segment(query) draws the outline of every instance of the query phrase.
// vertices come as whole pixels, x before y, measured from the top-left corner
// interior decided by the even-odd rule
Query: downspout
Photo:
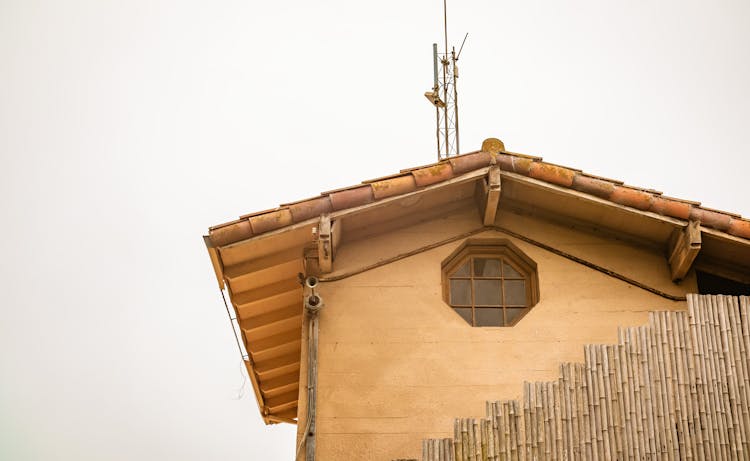
[[[301,444],[305,443],[305,461],[314,461],[315,457],[316,437],[316,404],[317,382],[317,361],[319,325],[318,313],[324,305],[322,298],[314,292],[319,282],[317,277],[311,276],[305,279],[305,287],[310,290],[304,299],[304,306],[308,321],[308,328],[307,377],[307,402],[306,421],[304,434],[300,442],[295,459],[299,456]]]

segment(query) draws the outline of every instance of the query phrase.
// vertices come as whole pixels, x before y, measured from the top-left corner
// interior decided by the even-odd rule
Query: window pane
[[[503,276],[506,278],[523,278],[523,276],[510,265],[507,262],[503,261]]]
[[[507,325],[513,325],[517,319],[523,314],[526,309],[524,308],[506,308],[505,313]]]
[[[469,325],[472,325],[472,309],[470,308],[454,308],[454,311],[460,315]]]
[[[476,306],[484,305],[485,306],[501,306],[502,304],[501,280],[474,280],[474,297]]]
[[[452,279],[450,281],[450,304],[455,306],[456,305],[471,306],[470,280]]]
[[[479,277],[500,277],[500,260],[496,259],[476,258],[474,260],[474,276]]]
[[[476,326],[503,326],[503,314],[502,309],[498,308],[475,308]]]
[[[504,280],[505,296],[505,306],[526,306],[526,297],[525,280]]]
[[[453,277],[469,277],[470,275],[469,264],[468,260],[457,270],[450,276]]]

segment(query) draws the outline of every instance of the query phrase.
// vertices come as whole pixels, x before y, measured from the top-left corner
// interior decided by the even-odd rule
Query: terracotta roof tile
[[[609,198],[610,201],[618,204],[632,207],[643,211],[647,210],[651,207],[654,196],[647,192],[622,186],[615,186],[612,194]]]
[[[300,222],[320,215],[332,211],[331,201],[329,196],[323,196],[288,205],[294,222]]]
[[[609,182],[618,185],[623,185],[624,181],[609,178],[602,176],[596,175],[586,172],[581,172],[580,175]]]
[[[573,185],[573,180],[576,174],[574,170],[542,162],[536,162],[531,164],[529,171],[529,176],[544,181],[561,186],[569,188]]]
[[[294,223],[292,215],[288,208],[281,208],[276,210],[262,214],[253,216],[249,218],[250,223],[255,234],[260,234],[285,227]]]
[[[659,191],[626,185],[621,181],[594,175],[575,169],[542,161],[542,158],[509,152],[501,149],[496,153],[477,151],[453,157],[445,161],[403,170],[397,174],[365,181],[359,185],[324,192],[319,196],[283,205],[279,208],[247,214],[236,220],[209,228],[209,236],[214,245],[220,246],[246,239],[256,235],[285,227],[314,217],[324,213],[357,207],[386,198],[413,192],[419,188],[443,182],[463,174],[496,164],[503,170],[520,174],[563,187],[569,188],[626,206],[682,220],[696,219],[704,226],[716,229],[736,236],[750,239],[750,222],[736,214],[701,207],[699,202],[665,196]]]
[[[616,185],[610,182],[586,175],[578,174],[573,179],[572,188],[581,192],[587,193],[604,199],[609,199]]]
[[[374,182],[370,184],[374,199],[378,200],[389,197],[416,191],[416,183],[413,176],[410,174],[406,175]]]
[[[746,220],[732,219],[730,222],[729,227],[727,231],[729,234],[748,239],[750,239],[750,221]]]
[[[665,197],[661,196],[659,197],[655,197],[651,207],[650,211],[663,215],[684,220],[688,220],[690,216],[691,205],[684,202],[666,199]]]
[[[419,169],[411,172],[418,187],[422,187],[451,179],[454,175],[452,168],[449,162],[442,162],[435,165]]]
[[[690,214],[690,219],[700,221],[702,225],[723,231],[727,231],[730,226],[731,216],[726,215],[705,209],[693,207]]]
[[[352,188],[344,189],[330,193],[329,197],[334,211],[345,209],[352,208],[370,203],[374,201],[373,191],[371,185],[365,185]]]
[[[491,162],[491,155],[485,152],[476,152],[473,153],[450,158],[449,161],[453,169],[454,175],[458,175],[484,167],[489,166]]]

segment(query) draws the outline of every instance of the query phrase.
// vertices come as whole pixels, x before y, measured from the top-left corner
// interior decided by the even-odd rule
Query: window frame
[[[467,321],[455,308],[471,308],[471,327],[496,328],[503,328],[515,326],[539,302],[539,288],[537,268],[537,264],[510,241],[503,238],[472,238],[466,240],[441,263],[442,280],[442,292],[444,301],[463,321]],[[468,261],[470,268],[469,276],[460,277],[460,279],[470,280],[473,287],[474,275],[473,258],[499,259],[504,260],[520,274],[525,282],[526,307],[513,319],[512,323],[505,323],[507,309],[514,309],[518,307],[508,307],[504,301],[504,295],[500,306],[477,306],[472,294],[471,306],[451,305],[450,286],[451,275]],[[494,325],[480,326],[476,325],[476,308],[483,309],[501,309],[504,325]],[[504,290],[505,277],[501,276],[492,279],[500,280]],[[482,280],[483,276],[476,279]]]

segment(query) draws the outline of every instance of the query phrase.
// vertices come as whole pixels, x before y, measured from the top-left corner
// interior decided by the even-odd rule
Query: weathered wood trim
[[[336,256],[337,252],[342,240],[343,228],[343,224],[341,220],[334,220],[331,224],[331,240],[332,256],[332,260],[335,261]]]
[[[494,224],[501,192],[501,176],[499,167],[495,166],[489,170],[487,180],[487,187],[485,207],[483,211],[483,222],[486,227]]]
[[[213,244],[208,236],[203,236],[204,242],[207,248],[217,281],[221,290],[223,290],[225,287],[223,267],[220,256],[216,248]]]
[[[676,283],[681,281],[687,274],[691,268],[695,259],[700,251],[701,247],[701,229],[699,221],[690,221],[687,226],[681,229],[677,229],[673,232],[669,242],[668,261],[670,268],[672,281]]]
[[[353,216],[357,214],[379,208],[398,201],[418,196],[447,186],[461,184],[468,182],[474,181],[485,176],[489,170],[489,166],[467,173],[449,180],[445,181],[422,188],[415,191],[404,194],[386,198],[367,204],[334,212],[330,215],[332,219],[336,219],[346,216]]]
[[[317,235],[318,237],[318,262],[321,273],[330,273],[333,269],[332,227],[332,223],[329,215],[324,214],[320,218]]]
[[[623,205],[618,204],[592,195],[524,176],[520,174],[505,171],[501,171],[502,180],[510,180],[527,185],[532,187],[568,197],[574,197],[584,201],[595,203],[605,207],[620,210],[633,215],[649,217],[659,221],[679,226],[684,226],[685,221],[655,213],[650,211],[640,210]]]

